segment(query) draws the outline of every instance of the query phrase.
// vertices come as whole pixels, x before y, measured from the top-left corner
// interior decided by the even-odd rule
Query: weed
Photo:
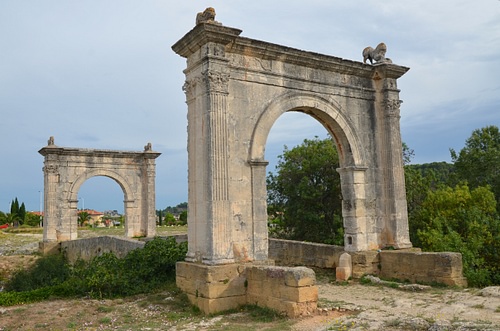
[[[382,300],[383,303],[392,307],[397,307],[396,302],[394,298],[389,298],[386,297],[382,298]]]
[[[69,329],[73,329],[76,328],[77,324],[76,322],[69,322],[66,327]]]
[[[345,331],[353,329],[356,325],[357,324],[353,321],[347,322],[349,321],[338,320],[334,320],[336,321],[332,324],[328,326],[327,330],[332,331]]]
[[[500,306],[498,306],[495,310],[495,312],[500,313]]]
[[[284,315],[276,311],[269,308],[262,307],[255,305],[247,305],[243,307],[243,309],[248,312],[251,317],[257,322],[267,323],[272,322],[278,320],[285,319]]]
[[[396,327],[400,326],[402,322],[399,318],[394,318],[396,319],[392,319],[385,322],[385,325],[389,327]]]
[[[99,306],[97,309],[98,312],[103,313],[108,313],[114,310],[113,309],[112,307],[104,306]]]
[[[112,321],[110,317],[104,317],[100,319],[99,318],[99,323],[102,324],[111,324]]]
[[[479,309],[483,309],[485,308],[484,304],[475,304],[477,305],[473,305],[472,308]]]
[[[49,325],[46,323],[38,323],[33,326],[37,329],[43,328],[47,328]]]
[[[318,302],[318,306],[321,307],[326,308],[341,307],[347,304],[347,302],[343,301],[334,301],[323,298],[319,298]]]

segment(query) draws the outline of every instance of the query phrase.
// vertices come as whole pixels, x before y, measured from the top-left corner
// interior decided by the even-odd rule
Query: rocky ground
[[[403,289],[394,288],[393,284],[362,284],[355,282],[340,284],[334,282],[332,273],[318,270],[319,302],[320,307],[316,315],[296,320],[281,318],[270,320],[261,319],[252,311],[233,312],[229,314],[208,317],[197,314],[172,304],[179,296],[170,291],[115,300],[94,300],[86,298],[70,300],[56,300],[11,307],[0,307],[0,331],[15,330],[257,330],[300,330],[309,331],[332,330],[427,330],[431,331],[500,330],[500,288],[474,289],[461,289],[416,287]],[[30,247],[36,247],[41,235],[0,234],[0,280],[6,277],[16,268],[25,267],[36,260],[36,256],[30,254]],[[82,237],[94,234],[81,234]]]

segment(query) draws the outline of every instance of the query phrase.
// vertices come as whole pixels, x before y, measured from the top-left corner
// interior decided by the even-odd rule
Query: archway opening
[[[288,111],[280,116],[273,125],[269,133],[265,148],[266,159],[269,163],[266,177],[269,236],[275,238],[297,240],[339,245],[344,246],[344,232],[342,218],[342,198],[340,180],[340,176],[337,170],[339,166],[339,155],[331,134],[319,120],[302,111]]]
[[[124,206],[125,194],[116,180],[105,176],[95,176],[86,180],[81,186],[78,191],[78,222],[79,228],[86,229],[94,229],[98,231],[101,229],[108,229],[109,234],[125,235],[125,210]]]

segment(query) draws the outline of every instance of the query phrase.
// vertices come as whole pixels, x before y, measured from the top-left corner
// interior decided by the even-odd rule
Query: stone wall
[[[61,250],[65,253],[70,263],[74,263],[79,258],[87,261],[104,253],[113,252],[117,257],[122,258],[128,254],[131,251],[135,249],[144,247],[145,243],[141,241],[129,239],[117,236],[104,236],[100,237],[88,238],[61,242],[60,245]]]
[[[380,254],[380,277],[392,278],[414,282],[432,283],[433,282],[444,284],[451,286],[467,286],[467,280],[463,277],[462,262],[462,257],[460,253],[442,252],[417,252],[395,251],[382,251]]]
[[[422,252],[417,249],[409,250],[350,252],[352,260],[352,278],[358,279],[367,274],[378,275],[385,278],[392,279],[409,280],[413,282],[434,283],[441,283],[452,286],[466,286],[466,281],[462,274],[462,256],[458,253],[442,252],[438,253]],[[269,256],[277,265],[288,266],[305,266],[332,269],[333,274],[338,266],[340,255],[344,253],[343,247],[330,245],[275,239],[269,239]],[[57,243],[66,254],[71,263],[80,258],[87,260],[107,252],[113,252],[119,257],[123,257],[131,250],[144,247],[144,242],[116,236],[106,236],[94,238],[82,239]],[[234,294],[233,283],[229,284],[223,284],[221,291]],[[186,235],[175,236],[177,242],[186,241]],[[204,293],[204,298],[213,299],[210,293]],[[224,278],[216,281],[223,283]],[[231,264],[236,267],[241,264]],[[203,287],[198,290],[203,292]],[[206,303],[200,303],[203,307]],[[199,282],[204,282],[204,278]],[[212,286],[210,291],[214,291]]]
[[[352,278],[358,279],[367,274],[376,275],[390,279],[409,280],[413,282],[434,283],[440,283],[452,286],[466,286],[466,281],[462,273],[462,258],[460,253],[444,252],[422,252],[417,247],[407,250],[391,250],[355,252],[348,252],[352,259]],[[340,256],[345,252],[343,247],[330,245],[277,239],[269,239],[269,258],[275,260],[276,265],[299,265],[311,267],[330,268],[335,270],[338,266]]]
[[[323,268],[336,268],[341,254],[344,253],[344,247],[338,246],[289,240],[269,238],[269,250],[268,255],[270,259],[274,260],[277,265],[302,265]]]

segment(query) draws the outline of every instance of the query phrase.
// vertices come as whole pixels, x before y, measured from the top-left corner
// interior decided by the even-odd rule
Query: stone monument
[[[343,201],[342,212],[345,234],[345,250],[353,252],[392,247],[398,249],[410,247],[400,128],[400,101],[397,80],[409,69],[383,60],[372,65],[291,48],[240,36],[241,30],[225,26],[215,20],[215,10],[207,10],[206,20],[199,13],[196,26],[171,47],[175,52],[186,59],[184,90],[188,107],[188,161],[189,175],[188,252],[186,261],[178,271],[178,279],[190,277],[190,268],[200,269],[198,275],[219,271],[208,266],[221,266],[226,274],[241,275],[237,266],[251,263],[267,263],[268,247],[265,144],[272,126],[281,115],[289,111],[301,112],[310,115],[322,124],[332,136],[340,158],[340,173]],[[205,284],[205,278],[199,275],[198,283]],[[215,295],[202,304],[221,298]]]

